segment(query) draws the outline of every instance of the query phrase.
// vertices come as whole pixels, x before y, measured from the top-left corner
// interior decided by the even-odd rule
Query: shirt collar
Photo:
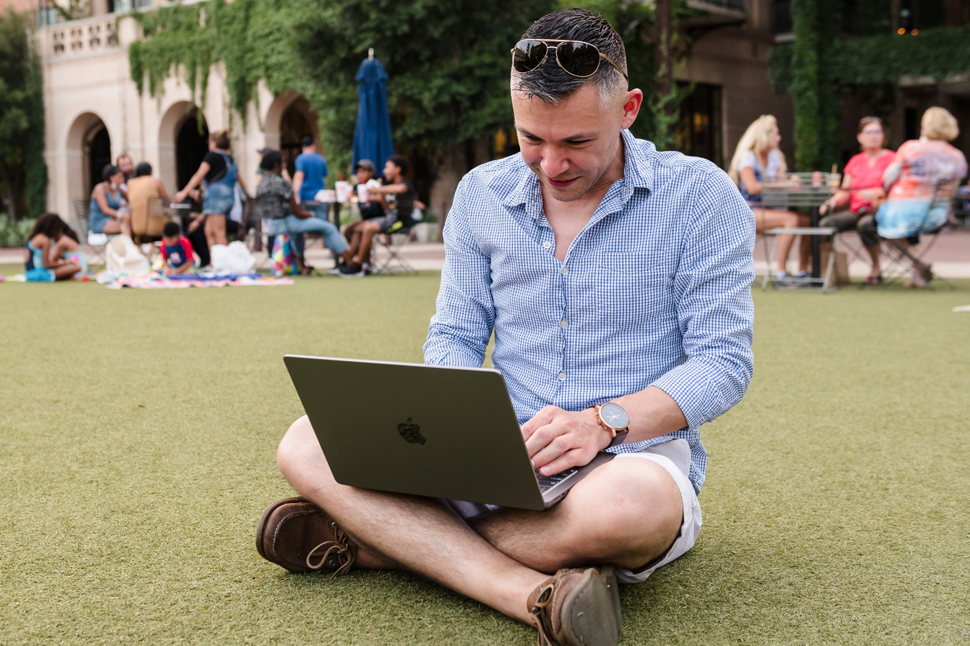
[[[631,132],[625,129],[620,132],[624,147],[624,178],[620,198],[623,205],[629,200],[635,188],[644,188],[651,191],[653,177],[651,156],[655,153],[655,149],[642,150]],[[533,205],[538,206],[541,202],[541,193],[537,175],[522,162],[522,179],[503,201],[504,206]],[[541,212],[541,208],[526,209],[535,219]]]

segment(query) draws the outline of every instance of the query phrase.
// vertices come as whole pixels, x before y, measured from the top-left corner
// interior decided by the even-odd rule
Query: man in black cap
[[[370,159],[360,159],[354,168],[358,183],[354,186],[350,201],[359,204],[360,213],[362,221],[376,218],[383,217],[385,212],[383,195],[368,191],[366,184],[376,176],[376,166]]]

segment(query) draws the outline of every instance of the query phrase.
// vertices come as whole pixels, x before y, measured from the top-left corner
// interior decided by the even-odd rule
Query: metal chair
[[[91,251],[91,255],[99,262],[93,264],[106,265],[106,246],[117,234],[94,233],[90,231],[89,225],[90,207],[90,202],[85,200],[74,200],[75,216],[79,223],[83,225],[83,232],[79,232],[79,237],[86,242]]]
[[[413,238],[412,227],[406,227],[399,221],[393,224],[388,231],[382,232],[375,236],[376,246],[383,250],[383,258],[378,262],[372,262],[371,274],[396,273],[405,273],[418,274],[418,272],[408,260],[401,255],[404,246]]]
[[[883,284],[894,284],[917,271],[924,279],[928,288],[934,290],[933,279],[939,279],[952,289],[956,289],[955,285],[946,278],[934,274],[929,264],[923,260],[936,243],[939,235],[946,225],[945,220],[942,225],[930,231],[917,234],[907,239],[881,239],[881,254],[887,261],[882,265]],[[958,187],[958,181],[947,180],[936,183],[932,198],[927,204],[925,216],[935,209],[944,208],[949,212]],[[919,245],[917,251],[912,249]]]

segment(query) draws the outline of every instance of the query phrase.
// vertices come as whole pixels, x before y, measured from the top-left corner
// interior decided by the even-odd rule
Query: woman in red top
[[[857,138],[863,151],[850,158],[844,170],[844,177],[841,189],[820,207],[820,214],[834,211],[818,223],[823,227],[833,227],[841,232],[854,228],[858,231],[863,244],[872,261],[870,276],[864,281],[864,285],[879,285],[882,281],[879,254],[879,241],[874,216],[879,206],[887,199],[883,184],[883,175],[895,156],[893,152],[883,148],[885,137],[881,120],[877,117],[865,117],[859,122]],[[834,213],[848,204],[848,212]]]

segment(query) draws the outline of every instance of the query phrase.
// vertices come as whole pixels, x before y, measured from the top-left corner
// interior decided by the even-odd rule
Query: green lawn
[[[287,425],[303,412],[281,358],[289,352],[418,362],[438,284],[437,273],[359,280],[301,279],[292,287],[116,292],[91,284],[0,284],[0,640],[0,644],[331,644],[533,644],[535,631],[410,575],[360,572],[332,582],[325,576],[291,575],[259,558],[252,532],[263,506],[291,492],[275,468],[275,447]],[[625,621],[621,644],[970,644],[970,314],[951,312],[953,306],[970,304],[970,281],[956,291],[844,290],[831,295],[756,290],[755,378],[742,404],[702,430],[711,459],[701,500],[706,525],[694,550],[641,585],[621,589]],[[5,265],[0,271],[8,276],[22,269]]]

